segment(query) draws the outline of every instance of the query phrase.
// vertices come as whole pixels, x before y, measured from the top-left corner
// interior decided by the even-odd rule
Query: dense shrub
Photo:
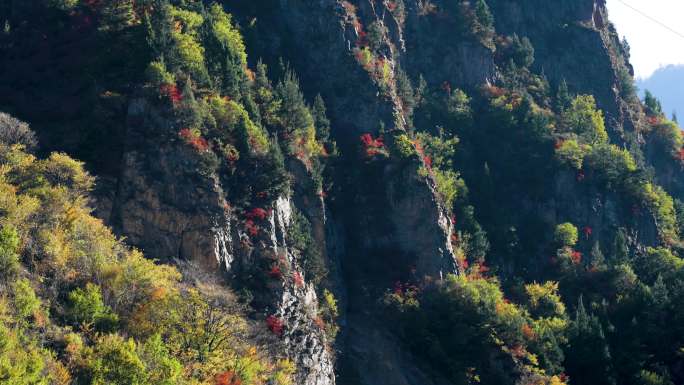
[[[608,135],[605,128],[603,113],[596,109],[596,103],[593,96],[583,95],[575,98],[567,110],[565,110],[561,116],[561,122],[562,132],[569,132],[577,135],[581,143],[590,144],[599,144],[606,143],[608,139]]]
[[[6,145],[13,145],[17,144],[22,145],[29,150],[33,149],[37,145],[37,141],[35,135],[27,123],[21,121],[5,113],[0,112],[0,143],[4,143]]]
[[[10,280],[8,296],[0,299],[0,375],[18,384],[68,383],[155,384],[200,383],[211,381],[219,373],[243,367],[241,378],[244,385],[258,385],[261,378],[276,379],[285,385],[292,372],[291,365],[270,364],[265,356],[256,353],[246,337],[247,322],[228,299],[234,296],[225,288],[205,283],[201,290],[190,288],[180,282],[181,275],[176,268],[145,259],[140,252],[128,248],[99,221],[91,216],[85,200],[93,180],[78,163],[63,155],[55,155],[41,161],[16,147],[10,148],[0,144],[0,224],[0,254],[15,267],[12,275],[5,274],[4,280]],[[31,269],[17,269],[19,251],[31,262]],[[38,347],[38,336],[46,341]],[[16,280],[17,273],[25,276]]]
[[[443,282],[420,289],[414,288],[396,290],[386,295],[385,302],[391,311],[390,316],[399,321],[397,327],[410,348],[419,353],[456,383],[466,383],[476,377],[485,383],[512,384],[528,374],[537,373],[544,382],[553,380],[551,374],[547,377],[533,354],[540,353],[546,358],[553,360],[549,349],[557,348],[556,338],[565,330],[564,309],[559,303],[553,284],[537,287],[530,287],[530,301],[538,310],[540,318],[532,318],[525,309],[506,300],[496,281],[477,278],[450,275]],[[545,333],[545,343],[538,344],[539,351],[531,352],[530,342],[536,339],[536,332]],[[501,369],[502,365],[512,365],[516,367],[515,374]],[[556,361],[554,370],[561,364]],[[556,377],[553,381],[562,382]]]
[[[563,223],[558,225],[557,224],[554,234],[554,239],[557,244],[561,247],[574,247],[578,240],[578,232],[577,228],[571,223]]]

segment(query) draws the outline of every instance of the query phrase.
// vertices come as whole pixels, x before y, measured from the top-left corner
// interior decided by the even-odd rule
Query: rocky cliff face
[[[309,193],[307,169],[295,162],[288,166],[295,179],[292,194],[277,199],[257,238],[247,236],[244,221],[229,207],[218,175],[197,175],[192,154],[171,143],[142,152],[139,145],[151,126],[165,124],[142,100],[130,103],[127,145],[110,221],[132,242],[154,257],[175,257],[200,261],[238,282],[254,279],[254,267],[279,261],[286,277],[276,282],[248,282],[262,315],[272,315],[284,321],[283,343],[298,366],[298,385],[332,385],[335,381],[334,349],[314,324],[318,303],[314,289],[305,278],[303,283],[291,278],[303,274],[300,258],[287,245],[287,232],[295,205],[312,222],[313,236],[333,272],[329,278],[343,302],[340,366],[343,383],[376,384],[441,384],[447,382],[425,374],[418,363],[405,352],[377,319],[376,295],[409,272],[438,279],[458,271],[451,243],[453,224],[436,194],[433,180],[417,174],[417,167],[389,161],[374,166],[371,172],[378,185],[360,186],[369,176],[347,171],[345,180],[338,180],[341,204],[328,209],[321,198]],[[390,2],[363,0],[357,3],[331,0],[284,0],[272,2],[270,12],[241,1],[228,8],[246,20],[252,12],[259,12],[261,29],[246,32],[255,56],[284,56],[301,76],[304,87],[322,93],[329,107],[335,137],[349,155],[361,132],[377,134],[380,128],[405,130],[411,112],[399,95],[396,78],[400,68],[415,80],[421,74],[429,85],[474,89],[499,79],[494,50],[474,40],[452,39],[454,21],[422,1],[405,1],[402,14],[395,13]],[[564,77],[574,91],[595,94],[607,114],[615,138],[636,130],[636,124],[627,113],[617,80],[619,71],[627,68],[613,27],[607,22],[604,4],[594,1],[558,5],[540,1],[522,3],[502,0],[492,2],[498,32],[530,37],[536,50],[536,66],[555,85]],[[358,61],[355,49],[371,24],[385,27],[372,53],[390,72],[381,76]],[[562,207],[572,200],[566,183],[559,179],[557,186],[558,212],[575,212],[580,223],[590,216],[583,208],[611,205],[613,197],[576,207]],[[389,254],[396,257],[392,271],[372,280],[369,274],[381,271],[377,265],[386,263]],[[615,225],[615,218],[604,217],[606,223],[586,222],[597,229]],[[553,201],[527,209],[546,211]],[[647,232],[639,237],[650,239],[657,235]],[[354,207],[336,213],[336,207]],[[576,55],[576,51],[592,51],[586,55]]]
[[[283,342],[298,366],[298,384],[334,384],[332,347],[314,324],[318,303],[314,290],[303,274],[301,259],[287,246],[287,229],[290,224],[292,206],[303,212],[312,225],[312,234],[321,252],[327,255],[331,273],[328,279],[351,311],[343,316],[349,326],[349,345],[369,352],[368,358],[382,358],[401,377],[426,378],[415,374],[404,353],[388,353],[383,345],[396,345],[386,331],[370,322],[382,344],[370,343],[363,337],[368,330],[359,309],[372,318],[376,317],[372,299],[343,292],[342,288],[358,285],[349,271],[382,262],[380,256],[390,253],[401,255],[403,265],[396,268],[401,275],[414,268],[421,275],[436,278],[458,271],[450,239],[453,229],[450,217],[437,196],[433,180],[417,174],[417,166],[388,162],[377,170],[380,184],[371,189],[355,191],[359,175],[341,183],[343,200],[353,199],[354,212],[330,213],[321,198],[311,193],[311,181],[305,167],[295,161],[288,166],[294,178],[292,194],[278,199],[256,238],[248,236],[244,220],[229,207],[219,176],[195,173],[199,161],[191,149],[173,141],[143,151],[169,123],[141,99],[130,103],[126,146],[118,189],[112,205],[111,223],[134,244],[153,257],[191,259],[221,271],[240,285],[249,287],[255,298],[254,302],[264,314],[284,320],[285,329]],[[377,134],[379,126],[404,130],[408,116],[398,95],[394,75],[401,61],[411,61],[410,48],[425,50],[435,59],[439,55],[436,46],[425,47],[427,32],[404,35],[405,21],[398,21],[382,3],[364,2],[353,12],[340,1],[308,2],[288,1],[278,4],[280,15],[276,21],[290,31],[290,40],[298,43],[297,50],[310,53],[300,61],[288,56],[306,85],[316,85],[325,96],[339,142],[350,149],[362,131]],[[485,49],[466,45],[453,48],[441,62],[457,81],[479,84],[493,74],[491,58],[483,56]],[[382,83],[355,60],[352,48],[362,34],[362,26],[375,22],[388,24],[388,30],[379,49],[391,72]],[[254,279],[257,269],[268,265],[277,260],[284,278],[277,282],[244,282]],[[381,371],[371,371],[364,383],[380,376]],[[386,288],[396,276],[389,275],[382,281]],[[480,62],[472,62],[471,53],[481,56]],[[294,273],[303,277],[304,284],[293,279]],[[427,59],[415,65],[426,67]],[[349,83],[361,86],[350,90]],[[339,346],[348,345],[343,337]],[[376,291],[382,286],[373,283]],[[429,28],[424,22],[419,28]]]
[[[639,142],[639,125],[637,116],[632,116],[635,107],[624,93],[625,85],[621,83],[621,76],[634,74],[628,56],[613,25],[609,22],[607,9],[604,0],[594,0],[550,2],[538,1],[519,2],[503,0],[499,0],[491,3],[495,14],[506,16],[495,18],[497,32],[529,37],[535,49],[535,70],[546,75],[552,85],[557,85],[564,79],[573,92],[595,95],[599,106],[606,114],[612,140],[633,145]]]
[[[565,79],[572,93],[595,94],[599,106],[605,113],[612,142],[631,149],[644,144],[641,108],[627,92],[623,76],[631,73],[628,56],[608,18],[604,1],[490,0],[496,34],[479,37],[459,14],[452,0],[263,0],[236,0],[224,5],[242,24],[250,61],[261,57],[273,68],[282,57],[300,78],[307,99],[322,93],[341,154],[329,176],[330,196],[319,190],[311,169],[300,159],[289,157],[285,164],[291,179],[289,191],[273,199],[261,214],[248,218],[228,200],[230,189],[221,173],[203,168],[203,157],[179,139],[171,117],[143,96],[120,97],[127,105],[121,162],[109,168],[116,171],[114,195],[101,199],[98,214],[149,257],[193,260],[223,276],[228,284],[251,293],[256,319],[283,324],[275,329],[288,356],[297,364],[297,385],[331,385],[336,383],[367,385],[438,385],[450,383],[407,352],[381,318],[377,301],[395,282],[410,279],[441,280],[445,275],[463,273],[455,254],[456,224],[437,189],[434,176],[420,170],[429,167],[424,156],[412,161],[359,155],[359,135],[369,133],[376,138],[383,135],[391,148],[393,135],[411,131],[416,94],[407,97],[404,76],[414,88],[449,93],[458,88],[474,94],[505,81],[499,37],[513,34],[530,39],[536,55],[530,71],[542,75],[553,90]],[[630,221],[629,242],[637,248],[658,243],[658,225],[654,218],[624,211],[623,197],[576,184],[580,175],[566,172],[544,179],[543,192],[516,195],[516,207],[501,209],[513,213],[510,223],[553,225],[562,218],[594,230],[594,241],[609,245],[614,229]],[[303,255],[290,241],[295,212],[301,213],[310,224],[314,245],[329,272],[321,285],[308,276]],[[331,289],[340,300],[342,329],[337,341],[331,341],[316,320],[320,312],[318,284]],[[679,170],[658,164],[660,182],[679,192]],[[464,177],[484,178],[489,166],[485,160]],[[472,159],[478,159],[484,145],[471,139],[468,150]],[[544,245],[528,251],[536,256],[545,254]],[[646,155],[646,162],[654,163],[655,146]],[[473,131],[489,129],[484,123],[476,122]]]

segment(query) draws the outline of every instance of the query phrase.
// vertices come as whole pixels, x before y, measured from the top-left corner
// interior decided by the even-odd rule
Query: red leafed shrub
[[[419,292],[419,288],[415,285],[408,283],[403,283],[398,281],[394,283],[393,293],[399,296],[409,295],[409,296],[417,294]]]
[[[684,162],[684,148],[683,148],[679,150],[678,154],[678,158],[679,160]]]
[[[516,344],[516,345],[511,348],[510,349],[510,353],[515,357],[519,357],[517,358],[524,357],[526,353],[526,349],[521,345],[520,344]]]
[[[441,86],[442,90],[443,90],[448,94],[450,95],[452,90],[450,83],[448,81],[444,81],[442,85]]]
[[[659,117],[655,116],[648,116],[647,119],[648,124],[654,126],[660,124],[661,121]]]
[[[526,323],[521,327],[521,331],[524,337],[529,340],[533,340],[536,339],[536,334],[532,328]]]
[[[266,198],[268,195],[268,193],[264,191],[261,191],[256,193],[256,197],[262,199]]]
[[[385,151],[384,142],[382,137],[377,137],[379,138],[374,139],[371,134],[367,133],[362,135],[361,135],[360,139],[364,152],[367,157],[372,157]]]
[[[175,84],[162,84],[159,89],[161,95],[166,97],[170,100],[175,104],[182,100],[182,96],[180,92]]]
[[[282,273],[281,268],[277,265],[274,264],[268,273],[271,278],[278,279],[282,279]]]
[[[432,161],[431,157],[428,156],[424,156],[423,159],[424,162],[426,167],[429,169],[432,168]]]
[[[242,383],[241,379],[237,375],[234,371],[226,371],[215,376],[214,383],[216,385],[241,385]]]
[[[558,139],[555,143],[554,147],[555,147],[556,151],[557,150],[561,148],[565,141],[562,139]]]
[[[573,251],[570,256],[573,263],[573,264],[577,264],[581,263],[582,257],[582,253],[578,251]]]
[[[321,330],[324,330],[325,328],[325,321],[319,316],[318,316],[313,319],[313,323]]]
[[[293,274],[293,279],[295,286],[300,287],[300,288],[304,286],[304,281],[302,275],[297,271],[296,270]]]
[[[369,45],[367,34],[366,32],[361,29],[360,29],[358,33],[358,38],[356,42],[356,45],[361,47],[365,47]],[[362,29],[362,25],[359,24],[358,27]]]
[[[593,229],[591,228],[592,227],[586,226],[583,228],[583,232],[586,238],[588,238],[592,235]]]
[[[491,85],[488,85],[484,87],[484,94],[491,98],[497,98],[502,96],[505,94],[505,90],[499,87]]]
[[[179,131],[179,135],[184,141],[195,149],[199,152],[203,152],[208,151],[210,147],[208,141],[197,134],[188,128],[184,128]]]
[[[271,315],[267,317],[266,322],[268,327],[271,332],[281,337],[284,331],[284,324],[282,320],[274,315]]]
[[[270,212],[262,208],[252,208],[246,215],[247,218],[253,220],[255,219],[264,220],[268,217],[269,213]]]
[[[457,258],[457,263],[461,270],[465,270],[469,267],[469,263],[467,259],[464,257],[462,258]]]
[[[245,228],[248,234],[252,237],[257,236],[259,232],[259,226],[256,225],[252,219],[248,219],[245,223]]]

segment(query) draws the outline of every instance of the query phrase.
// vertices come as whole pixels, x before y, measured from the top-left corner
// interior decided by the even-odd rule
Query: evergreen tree
[[[233,24],[231,16],[223,11],[220,5],[214,3],[205,14],[206,19],[202,28],[203,42],[205,50],[206,63],[210,78],[220,88],[222,92],[237,100],[244,96],[245,86],[247,79],[245,71],[247,67],[247,58],[243,41],[239,32]]]
[[[291,70],[286,70],[285,77],[277,86],[277,94],[281,100],[280,117],[280,122],[283,130],[288,134],[292,134],[306,130],[310,126],[314,124],[313,118],[306,105],[303,94],[301,93],[298,80]]]
[[[326,108],[323,99],[319,93],[315,98],[311,111],[315,123],[316,129],[316,139],[320,141],[325,143],[329,140],[330,130],[330,121],[326,115]]]
[[[604,271],[607,267],[605,262],[605,258],[603,253],[601,250],[600,245],[597,240],[593,245],[590,254],[590,268],[595,271]]]
[[[192,80],[188,77],[183,85],[182,94],[182,100],[180,108],[177,111],[180,125],[184,128],[199,128],[202,124],[202,113],[199,104],[195,98],[192,84]]]
[[[566,351],[565,367],[574,384],[581,385],[616,385],[610,366],[611,355],[602,326],[597,316],[587,313],[581,295],[574,319],[570,328],[568,344]]]
[[[662,116],[663,114],[661,102],[648,90],[645,90],[644,103],[646,110],[647,114],[653,116]]]
[[[485,0],[477,0],[475,6],[475,14],[478,21],[483,27],[485,30],[489,31],[493,30],[494,24],[494,19],[489,7]]]
[[[556,95],[556,110],[562,113],[568,108],[569,108],[572,102],[572,98],[569,92],[567,83],[563,78],[559,84],[558,89]]]
[[[260,115],[267,127],[272,127],[278,124],[279,118],[278,114],[279,114],[281,103],[276,97],[270,80],[267,75],[267,66],[260,60],[259,60],[256,67],[256,72],[254,86],[254,98],[256,103],[259,107]]]
[[[137,16],[134,9],[134,0],[105,0],[101,6],[100,17],[100,29],[104,31],[113,32],[120,31],[136,23],[137,20]]]
[[[614,238],[613,247],[613,262],[619,262],[627,260],[629,253],[629,248],[627,242],[626,234],[624,229],[620,228],[617,231]]]

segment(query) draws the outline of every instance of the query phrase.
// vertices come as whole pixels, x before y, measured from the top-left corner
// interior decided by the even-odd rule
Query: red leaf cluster
[[[276,279],[282,279],[282,272],[279,266],[274,264],[268,273],[271,278]]]
[[[254,208],[247,212],[246,217],[251,220],[257,219],[262,221],[266,219],[270,213],[266,210],[262,208]]]
[[[159,89],[161,95],[166,97],[171,100],[174,105],[182,100],[182,96],[180,92],[175,84],[162,84]]]
[[[259,226],[255,224],[253,220],[252,219],[248,219],[245,223],[245,228],[248,234],[252,237],[254,237],[258,235],[259,231]]]
[[[358,22],[357,27],[359,30],[358,34],[358,38],[356,42],[356,45],[361,47],[364,46],[368,46],[369,42],[367,37],[367,33],[361,29],[364,27],[359,23]]]
[[[497,98],[502,96],[505,94],[505,90],[502,88],[496,86],[490,85],[488,85],[484,87],[484,91],[487,96],[491,98]]]
[[[532,328],[526,323],[521,327],[521,331],[524,337],[528,340],[532,340],[536,339],[536,334]]]
[[[208,151],[210,147],[208,141],[200,136],[195,134],[193,131],[187,128],[179,130],[179,136],[184,139],[186,143],[193,147],[193,148],[199,152],[203,152]]]
[[[510,349],[511,354],[515,357],[521,358],[519,357],[524,357],[526,353],[526,349],[521,345],[519,344],[517,344],[511,348]]]
[[[578,251],[573,251],[570,256],[573,263],[573,264],[577,264],[581,263],[582,257],[582,253]]]
[[[381,136],[375,139],[373,138],[371,134],[367,133],[360,136],[361,141],[364,153],[368,157],[372,157],[384,151],[385,148],[383,139]]]
[[[592,235],[593,229],[591,227],[587,226],[586,225],[583,229],[583,232],[585,236],[587,239]]]
[[[648,116],[647,119],[647,121],[649,125],[654,126],[660,124],[661,121],[659,117],[655,116]]]
[[[270,331],[275,334],[279,336],[282,336],[284,331],[284,324],[282,320],[274,315],[269,315],[266,320],[267,325]]]
[[[450,95],[452,90],[450,83],[448,81],[444,81],[441,86],[442,90],[443,90],[448,94]]]
[[[304,286],[304,280],[301,274],[297,271],[296,270],[293,274],[293,279],[295,286],[300,287],[300,288]]]
[[[234,371],[226,371],[215,376],[214,383],[216,385],[241,385],[242,383],[241,379],[237,375]]]
[[[313,319],[313,323],[320,329],[322,330],[325,329],[325,321],[319,316],[318,316]]]
[[[464,257],[462,258],[457,258],[457,263],[461,270],[465,270],[469,267],[469,263],[467,259]]]
[[[678,158],[679,160],[684,162],[684,148],[683,148],[679,150],[678,154]]]
[[[403,283],[399,281],[397,281],[396,283],[395,281],[393,292],[397,295],[402,296],[407,294],[411,295],[415,294],[419,292],[419,288],[415,285],[408,283]]]

